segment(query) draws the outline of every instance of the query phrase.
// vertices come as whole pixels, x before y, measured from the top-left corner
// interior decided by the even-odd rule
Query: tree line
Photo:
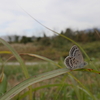
[[[43,37],[39,37],[31,36],[33,37],[21,36],[23,37],[16,35],[12,36],[8,36],[8,41],[11,43],[24,43],[25,44],[31,42],[35,42],[39,44],[47,46],[53,44],[53,43],[57,45],[58,45],[62,44],[60,45],[67,43],[65,42],[69,42],[65,40],[67,39],[64,39],[60,36],[59,35],[55,35],[51,37],[47,37],[45,33],[44,32],[44,36]],[[94,29],[81,31],[73,31],[72,29],[68,28],[64,31],[61,31],[60,35],[61,34],[68,37],[77,42],[83,42],[83,43],[87,42],[100,41],[100,31],[98,29]]]

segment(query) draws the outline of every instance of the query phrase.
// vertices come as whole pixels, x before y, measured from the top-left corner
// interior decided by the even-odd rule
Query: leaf
[[[77,69],[72,71],[84,71],[91,72],[95,73],[100,74],[100,71],[94,70],[95,69],[90,69],[80,68],[82,69]]]
[[[1,96],[6,92],[7,88],[7,79],[4,73],[3,73],[1,78],[0,79],[1,79],[0,86],[0,96]]]
[[[22,59],[19,55],[14,48],[11,47],[9,43],[8,43],[2,39],[0,37],[0,42],[4,44],[12,53],[18,61],[20,63],[23,73],[26,78],[29,78],[29,74],[23,60]],[[29,96],[30,100],[32,100],[32,94],[31,90],[32,92],[32,87],[31,86],[29,87],[30,95]]]
[[[5,93],[5,95],[0,98],[0,100],[10,100],[12,98],[24,89],[29,86],[35,83],[48,79],[61,75],[65,73],[70,72],[65,68],[61,69],[56,70],[41,74],[37,76],[32,77],[28,79],[27,79],[16,86],[9,91]]]
[[[9,51],[0,51],[0,54],[11,54],[11,52]]]

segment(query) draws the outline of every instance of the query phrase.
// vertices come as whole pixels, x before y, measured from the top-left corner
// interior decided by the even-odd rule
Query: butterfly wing
[[[72,46],[71,50],[70,48],[69,56],[74,57],[82,63],[84,62],[83,59],[82,53],[81,52],[79,48],[75,45],[73,46]]]
[[[81,64],[80,60],[77,60],[75,57],[67,56],[64,61],[64,63],[68,68],[69,69],[73,70],[72,69],[80,68],[80,64]]]

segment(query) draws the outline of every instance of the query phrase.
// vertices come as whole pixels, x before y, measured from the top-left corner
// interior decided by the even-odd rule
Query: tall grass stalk
[[[9,43],[8,43],[2,39],[0,37],[0,42],[4,44],[12,53],[18,61],[20,63],[23,73],[27,79],[28,77],[29,79],[29,75],[26,67],[23,60],[22,59],[19,55],[15,50],[15,49],[11,47]],[[29,96],[30,100],[32,100],[32,87],[31,86],[29,87],[30,95]]]
[[[27,12],[20,6],[19,7],[27,14],[38,23],[47,29],[55,33],[68,40],[77,45],[82,51],[87,58],[89,62],[90,60],[90,59],[86,52],[84,50],[78,43],[71,39],[66,36],[63,35],[49,28],[41,23],[31,15]]]
[[[69,72],[66,68],[62,68],[62,69],[55,70],[50,72],[44,73],[33,77],[29,78],[17,85],[9,91],[6,93],[5,94],[5,95],[0,98],[0,100],[10,100],[12,98],[24,89],[29,86],[35,83],[48,79],[55,77],[59,75],[61,75],[65,73]]]

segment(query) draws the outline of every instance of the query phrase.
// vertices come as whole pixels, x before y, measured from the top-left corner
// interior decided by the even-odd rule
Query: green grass
[[[32,48],[32,44],[27,47],[28,46],[24,45],[19,46],[19,48],[14,46],[13,44],[13,48],[7,43],[3,40],[1,38],[1,42],[13,53],[20,64],[20,66],[16,65],[9,66],[5,63],[2,65],[6,67],[4,67],[4,72],[7,78],[8,85],[6,94],[0,98],[2,99],[0,100],[11,100],[9,99],[13,98],[13,100],[20,100],[24,99],[25,100],[29,100],[29,98],[34,100],[75,100],[73,99],[82,100],[99,100],[100,98],[100,88],[99,90],[100,84],[99,80],[100,74],[94,73],[92,73],[88,71],[76,70],[78,71],[71,71],[68,74],[69,70],[65,69],[60,69],[65,67],[63,63],[65,57],[68,56],[68,51],[69,53],[70,47],[74,44],[70,43],[69,42],[67,46],[64,45],[63,44],[59,50],[57,47],[48,46],[48,48],[40,46],[39,46]],[[86,58],[87,56],[86,62],[87,60],[89,64],[85,67],[87,68],[97,70],[99,73],[100,68],[99,59],[99,46],[100,44],[97,42],[93,43],[81,44],[79,42],[78,46],[80,47],[81,46],[84,50],[82,50],[85,56],[84,58]],[[32,56],[31,59],[36,58],[34,57],[39,58],[49,62],[49,63],[42,64],[44,63],[38,63],[37,65],[29,66],[25,66],[24,61],[23,61],[24,57],[26,57],[29,62],[31,60],[27,58],[28,54],[30,56]],[[5,55],[0,58],[4,59],[1,61],[7,61],[8,58],[5,57]],[[58,61],[58,65],[53,61],[52,60],[59,60]],[[31,85],[33,86],[29,87],[30,91],[27,89],[25,88],[29,86]],[[20,53],[25,53],[20,57]],[[13,49],[15,48],[17,51],[17,52]],[[4,85],[0,85],[1,88]],[[29,77],[30,75],[30,78],[26,79],[26,78]],[[3,51],[5,50],[6,52],[6,49],[3,49]],[[47,58],[51,58],[51,60],[49,59]],[[28,77],[25,78],[25,75],[26,76]],[[10,54],[8,57],[11,56]],[[84,52],[85,49],[86,52]],[[87,52],[88,54],[88,55],[86,54]],[[61,59],[61,60],[58,59],[62,58]],[[91,59],[91,61],[88,60]],[[66,73],[66,74],[63,73],[67,72]],[[35,54],[30,54],[33,53]],[[35,55],[38,54],[40,55]],[[58,67],[59,66],[60,66],[60,68]],[[89,58],[88,56],[89,54]],[[24,72],[24,76],[23,74]]]
[[[67,44],[61,45],[57,45],[56,47],[56,44],[52,45],[46,47],[46,46],[36,44],[35,46],[35,43],[30,43],[25,45],[23,44],[11,44],[12,47],[19,53],[28,53],[37,54],[48,58],[54,60],[59,60],[62,56],[64,59],[67,55],[68,56],[69,51],[71,47],[73,44],[74,43],[70,43],[68,42]],[[100,42],[89,42],[91,43],[87,42],[89,43],[79,43],[80,45],[86,52],[90,58],[96,58],[100,59],[100,51],[99,53],[100,49]],[[22,58],[26,61],[36,61],[41,60],[35,57],[23,56],[22,56]],[[0,47],[0,51],[5,51],[9,49],[5,48],[5,46],[1,45]],[[2,58],[5,59],[9,58],[11,55],[3,54],[2,53]],[[16,59],[14,58],[9,61],[16,61]],[[85,55],[84,57],[86,58]]]
[[[24,99],[28,100],[30,97],[30,100],[67,100],[65,99],[72,100],[76,99],[79,100],[99,100],[100,98],[100,91],[99,86],[100,88],[99,76],[100,74],[95,73],[91,73],[87,71],[80,71],[82,70],[77,71],[73,71],[69,73],[68,74],[69,70],[65,69],[58,69],[60,68],[58,67],[63,68],[65,67],[63,63],[65,57],[68,56],[68,53],[72,44],[73,43],[68,43],[70,44],[66,46],[62,45],[60,49],[50,46],[48,46],[48,48],[40,46],[38,46],[32,49],[32,44],[27,46],[25,45],[18,46],[12,45],[14,47],[12,47],[7,43],[4,40],[0,39],[0,40],[13,54],[20,64],[20,66],[16,65],[9,66],[4,62],[3,64],[4,68],[4,72],[7,78],[8,85],[6,94],[0,98],[2,99],[0,100],[11,100],[9,99],[13,98],[13,100],[20,100]],[[84,58],[86,57],[89,64],[88,63],[87,68],[97,70],[99,71],[100,67],[98,56],[99,52],[98,53],[100,46],[99,48],[100,43],[96,42],[95,43],[81,44],[80,45],[82,50],[85,56]],[[43,63],[38,63],[38,65],[28,66],[25,65],[23,60],[26,56],[31,56],[31,59],[37,57],[35,58],[39,58],[49,62],[50,63],[41,64]],[[0,88],[1,87],[3,86],[4,89],[2,90],[6,90],[6,87],[4,87],[3,84],[0,84]],[[53,60],[58,60],[59,61],[58,64],[56,64]],[[24,54],[20,57],[19,53],[23,53]],[[2,60],[1,60],[3,63],[3,58],[5,55],[1,57]],[[29,87],[30,90],[26,89],[26,87]],[[7,61],[8,58],[4,58],[7,60],[4,60],[5,61]],[[31,60],[27,58],[28,62],[29,61]],[[9,53],[5,52],[6,55]],[[4,92],[6,91],[2,92],[0,93],[6,93]],[[6,52],[6,49],[2,50],[4,51],[5,50]],[[88,52],[88,55],[85,53]],[[91,59],[91,62],[88,60]],[[10,55],[8,57],[12,55],[10,53]],[[30,88],[29,86],[31,85],[32,85]],[[24,58],[22,59],[21,57],[23,57]],[[49,59],[48,58],[51,58],[51,60]],[[17,52],[15,50],[16,48]],[[86,52],[83,51],[86,50]],[[61,58],[60,62],[59,60]],[[66,73],[66,74],[63,73],[67,72]],[[30,78],[27,77],[31,76],[30,77]],[[34,83],[33,86],[32,84],[33,83]],[[40,55],[35,55],[38,54]],[[44,56],[39,56],[42,55]],[[49,57],[47,58],[44,57]],[[54,77],[56,78],[51,78]],[[89,54],[89,58],[88,56]],[[93,58],[92,56],[93,54]],[[24,72],[24,76],[23,74]]]
[[[82,90],[80,85],[75,80],[71,78],[71,76],[66,73],[66,74],[60,76],[47,80],[34,84],[34,89],[33,87],[34,95],[34,100],[68,100],[75,100],[73,99],[82,100],[92,100],[92,98],[83,91]],[[75,72],[71,72],[72,75],[78,79],[81,83],[85,85],[88,89],[97,99],[98,100],[100,99],[100,75],[98,74],[87,72],[82,72],[79,71]],[[4,70],[8,80],[8,84],[9,88],[8,89],[12,88],[13,87],[20,82],[21,82],[26,79],[23,76],[22,72],[20,68],[21,67],[17,65],[15,66],[10,66],[6,65]],[[29,64],[27,67],[29,74],[30,72],[31,77],[42,73],[51,71],[55,69],[57,69],[59,68],[55,66],[50,63],[44,63],[46,64],[39,63],[39,64],[31,66]],[[88,67],[93,68],[93,66],[91,66],[93,63],[97,68],[99,71],[100,69],[100,64],[97,64],[95,63],[99,61],[94,61],[91,65],[87,66]],[[20,100],[17,98],[22,98],[22,94],[26,91],[25,89],[23,93],[23,91],[12,100]],[[63,61],[59,61],[58,63],[64,67],[66,67],[63,65]],[[24,100],[26,100],[25,97]],[[47,84],[47,88],[46,86]],[[79,87],[81,88],[78,88]]]
[[[9,66],[5,63],[11,55],[8,56],[6,51],[5,53],[6,55],[2,55],[1,59],[2,63],[4,61],[3,65],[1,66],[0,81],[0,88],[2,88],[1,93],[2,97],[1,96],[0,100],[9,100],[13,98],[13,100],[64,100],[100,100],[100,83],[99,79],[100,75],[100,67],[99,61],[100,57],[99,58],[100,52],[100,43],[98,42],[92,43],[78,43],[68,37],[58,33],[51,29],[47,27],[41,23],[29,14],[24,10],[24,12],[25,12],[38,23],[47,29],[57,34],[64,39],[69,40],[65,42],[61,41],[56,41],[49,46],[42,45],[38,45],[34,43],[29,45],[12,44],[12,46],[8,43],[2,39],[0,37],[0,42],[6,46],[8,48],[6,48],[1,45],[0,50],[2,54],[4,53],[1,51],[5,51],[9,50],[13,55],[14,61],[15,57],[20,64],[20,66],[14,66],[16,65]],[[86,67],[90,69],[95,69],[91,71],[90,71],[86,69],[73,70],[69,70],[64,66],[63,61],[66,56],[68,56],[69,52],[70,49],[73,44],[77,45],[80,48],[86,59],[89,64]],[[36,60],[32,58],[40,58],[50,63],[43,64],[38,62],[38,65],[30,66],[26,66],[23,60],[27,61],[25,60],[31,61],[31,59],[35,61]],[[2,90],[6,90],[6,83],[4,87],[3,82],[8,82],[7,92],[3,91]],[[54,61],[59,61],[57,65]],[[61,58],[63,60],[58,60]],[[20,53],[24,53],[25,54],[20,54]],[[32,57],[27,57],[27,56],[31,56]],[[24,58],[22,60],[21,56],[22,57]],[[99,74],[97,74],[97,70],[98,72]],[[45,42],[48,41],[47,39]],[[3,69],[4,66],[4,71]]]

